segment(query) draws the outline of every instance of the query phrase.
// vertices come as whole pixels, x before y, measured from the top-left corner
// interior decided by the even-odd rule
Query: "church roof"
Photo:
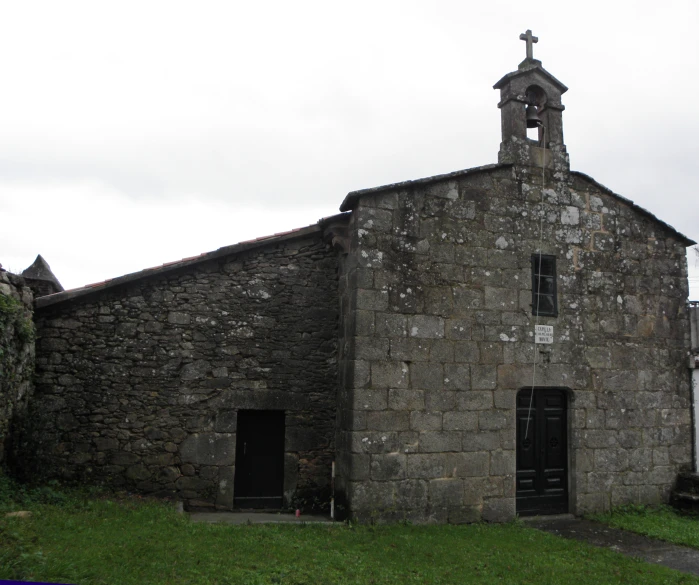
[[[493,87],[495,89],[500,89],[509,81],[523,75],[528,75],[533,71],[538,71],[546,77],[556,86],[561,93],[564,93],[569,89],[554,76],[541,66],[541,62],[534,59],[525,59],[519,66],[518,70],[509,73],[503,76]]]
[[[419,179],[406,181],[370,188],[349,192],[340,206],[340,212],[349,211],[355,208],[358,201],[362,196],[407,188],[415,186],[429,184],[435,182],[463,177],[469,175],[501,168],[513,167],[511,163],[505,164],[491,164],[457,171],[445,174],[437,175]]]
[[[182,268],[191,266],[218,258],[251,250],[264,246],[303,237],[321,232],[326,224],[345,216],[345,213],[321,219],[315,224],[241,242],[212,251],[157,266],[85,286],[37,298],[34,305],[37,309],[53,305],[144,279],[165,274]]]
[[[69,290],[37,298],[34,305],[38,309],[143,279],[161,275],[173,271],[225,256],[258,248],[267,245],[322,232],[325,226],[331,222],[350,215],[342,213],[337,215],[321,219],[315,224],[242,242],[197,255],[100,282]],[[446,180],[456,179],[470,175],[514,167],[509,163],[486,165],[419,179],[400,182],[351,192],[347,194],[340,207],[341,213],[353,210],[361,197],[391,191],[399,190]],[[570,174],[590,183],[602,191],[629,206],[640,214],[649,218],[663,227],[687,246],[695,245],[695,242],[632,201],[614,192],[582,172],[571,171]]]
[[[350,192],[343,201],[340,207],[340,211],[349,211],[354,209],[361,197],[389,191],[399,190],[420,185],[427,185],[435,182],[459,178],[464,176],[515,166],[511,163],[502,163],[481,166],[429,177],[401,182]],[[698,244],[644,208],[636,204],[631,200],[620,195],[598,182],[588,175],[578,171],[570,171],[571,175],[576,176],[592,184],[604,192],[629,206],[636,211],[661,225],[687,246]]]

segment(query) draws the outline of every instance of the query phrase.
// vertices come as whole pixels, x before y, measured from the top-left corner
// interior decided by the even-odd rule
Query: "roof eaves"
[[[585,173],[578,171],[570,171],[571,175],[575,175],[593,184],[598,188],[607,194],[612,196],[628,205],[635,210],[650,218],[667,229],[675,235],[687,246],[697,245],[697,243],[654,215],[653,213],[638,205],[631,200],[616,193],[604,185],[600,183]]]
[[[434,182],[458,178],[469,175],[501,168],[505,168],[513,166],[512,164],[499,164],[491,164],[452,172],[447,174],[437,175],[419,179],[400,182],[361,190],[353,191],[347,194],[340,207],[341,212],[350,211],[356,206],[359,199],[363,196],[375,194],[387,191],[397,190],[420,185],[425,185]]]
[[[214,251],[193,256],[176,261],[168,262],[161,265],[100,282],[89,284],[79,288],[67,290],[62,292],[37,298],[35,302],[35,308],[40,309],[85,296],[155,276],[159,276],[180,269],[225,256],[238,253],[289,240],[307,236],[321,231],[321,226],[317,223],[309,226],[241,242],[236,244],[220,248]]]
[[[566,86],[539,64],[539,65],[532,66],[521,69],[505,74],[499,81],[494,84],[493,89],[500,89],[509,80],[524,75],[528,74],[535,70],[540,72],[545,76],[549,78],[552,83],[557,86],[561,93],[564,93],[568,91],[568,87]]]

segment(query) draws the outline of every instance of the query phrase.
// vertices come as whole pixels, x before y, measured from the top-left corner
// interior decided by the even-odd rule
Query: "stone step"
[[[699,494],[697,493],[673,490],[670,497],[670,504],[674,507],[686,511],[690,511],[699,512]]]
[[[692,472],[683,472],[678,475],[674,491],[678,492],[699,494],[699,474]]]

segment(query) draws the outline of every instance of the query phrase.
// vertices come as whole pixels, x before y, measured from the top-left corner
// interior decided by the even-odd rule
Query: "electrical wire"
[[[528,439],[528,431],[530,424],[536,378],[538,358],[538,351],[536,341],[536,332],[539,321],[539,309],[541,294],[541,268],[543,235],[543,225],[545,213],[545,208],[544,204],[545,196],[546,134],[546,127],[542,125],[542,138],[544,146],[542,160],[541,200],[539,252],[538,261],[536,296],[536,315],[534,335],[534,352],[532,382],[530,393],[530,398],[524,439]]]

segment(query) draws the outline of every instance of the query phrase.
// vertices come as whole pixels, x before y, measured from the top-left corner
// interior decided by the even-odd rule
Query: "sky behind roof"
[[[499,95],[491,86],[525,57],[525,45],[518,36],[529,27],[539,39],[533,55],[570,89],[564,96],[564,134],[573,169],[583,172],[646,209],[691,238],[699,241],[698,166],[699,110],[692,101],[699,92],[699,3],[687,0],[559,2],[369,1],[223,2],[77,2],[55,2],[7,2],[0,4],[0,105],[0,262],[11,271],[23,271],[41,252],[64,287],[73,288],[264,235],[307,225],[336,212],[347,192],[496,162],[500,139]],[[699,256],[689,251],[691,298],[699,299]]]

